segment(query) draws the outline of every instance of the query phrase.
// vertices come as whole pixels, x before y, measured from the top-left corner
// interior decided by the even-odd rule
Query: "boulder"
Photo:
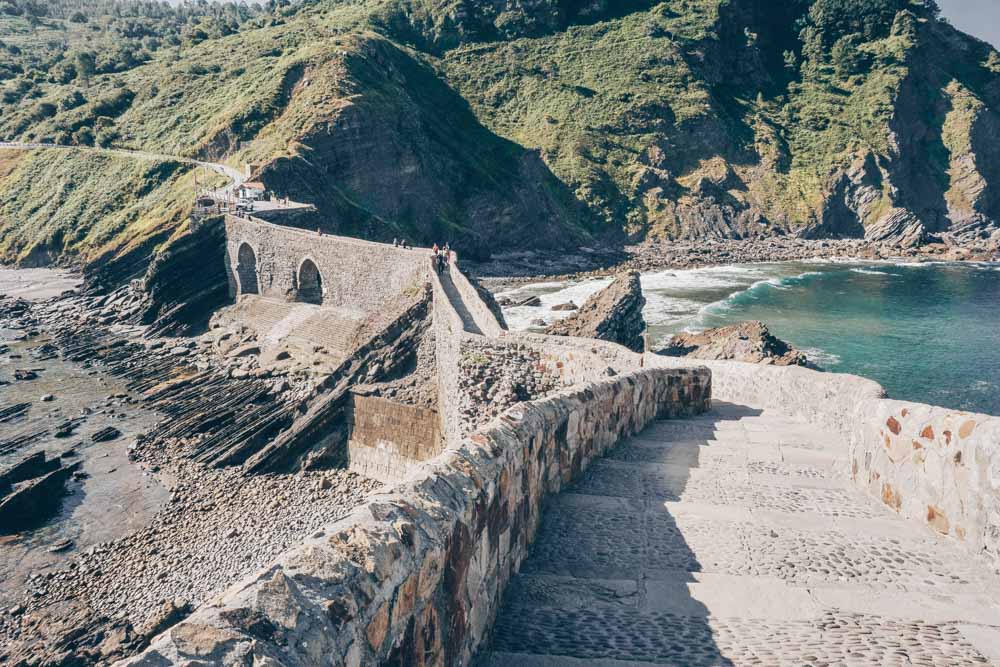
[[[810,365],[805,354],[772,335],[764,323],[757,321],[748,321],[734,325],[712,329],[697,333],[684,333],[674,336],[659,353],[666,356],[685,357],[707,360],[731,360],[752,363],[771,364],[781,366],[806,366]]]
[[[556,311],[574,311],[580,309],[577,305],[571,301],[566,303],[560,304],[553,306],[551,310]]]
[[[589,298],[579,309],[570,316],[549,326],[544,332],[549,335],[594,338],[618,343],[636,352],[641,352],[645,349],[643,336],[646,326],[642,313],[646,301],[643,295],[638,272],[630,271],[618,275],[608,287]]]

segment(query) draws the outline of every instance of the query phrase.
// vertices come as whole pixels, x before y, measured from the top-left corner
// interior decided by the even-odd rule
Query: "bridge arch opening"
[[[260,294],[259,286],[256,254],[252,247],[244,241],[239,247],[237,255],[237,265],[236,272],[239,284],[238,294]]]
[[[322,277],[315,263],[311,259],[307,258],[300,265],[297,278],[297,288],[298,300],[302,302],[319,305],[323,304],[323,290]]]

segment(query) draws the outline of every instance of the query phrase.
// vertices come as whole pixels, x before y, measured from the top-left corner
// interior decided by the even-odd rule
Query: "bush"
[[[126,88],[118,91],[112,95],[101,99],[96,102],[93,107],[93,113],[98,116],[115,117],[119,116],[127,110],[135,97],[135,93]]]
[[[76,108],[84,104],[86,100],[82,94],[78,91],[75,91],[60,100],[59,106],[61,110],[66,111]]]
[[[35,119],[40,120],[54,117],[57,113],[57,109],[56,105],[48,102],[43,102],[38,105],[35,114]]]
[[[73,143],[85,146],[93,146],[95,139],[93,131],[87,127],[82,127],[72,134]]]

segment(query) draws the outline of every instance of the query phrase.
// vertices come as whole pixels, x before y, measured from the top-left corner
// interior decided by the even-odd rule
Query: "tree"
[[[89,85],[90,79],[96,71],[96,59],[93,53],[85,51],[80,51],[75,56],[74,61],[78,77],[83,81],[85,85]]]
[[[869,62],[868,55],[860,49],[862,42],[862,37],[856,33],[839,38],[834,44],[831,50],[831,58],[838,74],[843,77],[860,73],[866,69]]]
[[[784,65],[786,69],[793,72],[798,69],[798,58],[794,51],[790,50],[786,50],[783,54]]]

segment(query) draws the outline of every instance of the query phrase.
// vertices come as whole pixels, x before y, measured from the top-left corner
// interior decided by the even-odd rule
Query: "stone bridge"
[[[441,423],[447,447],[345,518],[290,549],[279,561],[221,595],[163,634],[129,664],[250,663],[296,665],[519,665],[555,667],[674,665],[968,665],[1000,661],[1000,419],[887,400],[878,384],[857,377],[725,361],[689,368],[680,360],[633,352],[599,341],[509,333],[454,263],[442,276],[431,275]],[[497,392],[479,393],[483,373],[503,379],[527,367],[538,394],[519,401]],[[277,276],[308,246],[298,245],[256,276],[283,294],[298,284]],[[240,242],[234,234],[229,261],[237,260]]]
[[[404,290],[423,286],[429,267],[429,251],[422,249],[407,249],[345,237],[325,235],[270,223],[253,217],[245,218],[227,215],[225,219],[227,244],[226,258],[231,297],[253,294],[289,301],[375,312]]]

